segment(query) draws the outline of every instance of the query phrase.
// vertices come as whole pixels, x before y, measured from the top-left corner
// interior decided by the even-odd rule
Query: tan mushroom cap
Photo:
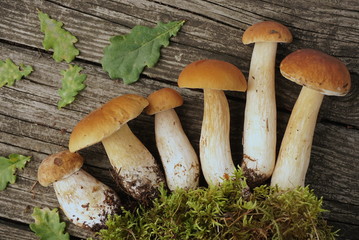
[[[286,78],[296,83],[318,91],[325,95],[342,96],[349,92],[351,85],[351,81],[350,74],[346,66],[339,60],[320,51],[312,49],[301,49],[290,54],[283,59],[280,65],[281,74]]]
[[[273,42],[288,43],[292,42],[293,37],[291,33],[287,27],[277,22],[271,21],[264,21],[255,24],[249,27],[244,33],[242,37],[242,42],[245,44],[249,44],[257,42]]]
[[[217,60],[211,59],[201,60],[192,63],[186,66],[182,71],[179,76],[178,81],[178,86],[182,88],[199,88],[203,89],[205,88],[219,90],[246,91],[247,87],[247,83],[245,78],[242,72],[234,65],[224,61]]]
[[[90,113],[75,126],[71,134],[69,142],[69,151],[74,152],[94,144],[100,142],[105,138],[111,135],[122,127],[121,126],[140,115],[143,110],[148,104],[147,98],[133,94],[127,94],[114,98],[99,108]]]
[[[67,150],[51,155],[44,159],[40,165],[38,171],[38,180],[41,185],[45,187],[56,181],[60,180],[69,176],[80,169],[82,166],[84,161],[81,155],[77,153],[72,153]]]
[[[148,115],[152,115],[170,109],[180,106],[183,104],[183,99],[179,93],[175,90],[171,88],[163,88],[161,89],[156,91],[150,94],[147,98],[149,104],[146,108],[145,110]]]

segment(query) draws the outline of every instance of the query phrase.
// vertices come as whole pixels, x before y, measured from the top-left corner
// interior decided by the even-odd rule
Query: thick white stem
[[[272,186],[277,185],[282,188],[294,188],[298,186],[304,186],[305,177],[309,164],[314,131],[316,124],[318,114],[324,95],[314,90],[304,87],[303,87],[291,114],[282,142],[278,156],[277,162],[272,176],[271,183]]]
[[[243,136],[243,160],[242,167],[249,183],[255,185],[260,184],[271,176],[275,165],[276,149],[276,111],[275,88],[275,60],[277,47],[277,43],[267,42],[255,43],[250,66],[247,91],[245,112]]]
[[[105,226],[105,222],[108,215],[113,214],[119,209],[120,202],[118,197],[112,189],[105,185],[83,170],[79,170],[71,175],[59,181],[53,183],[55,191],[62,210],[72,223],[82,227],[97,231]]]
[[[122,188],[133,197],[141,201],[147,201],[156,195],[160,183],[164,182],[164,178],[160,169],[153,156],[137,137],[133,133],[126,123],[119,130],[102,141],[111,164],[116,172],[117,174],[118,180]]]
[[[233,175],[235,168],[232,160],[229,135],[230,127],[230,114],[227,99],[223,91],[219,90],[204,89],[204,113],[201,132],[200,143],[200,158],[202,170],[206,181],[211,185],[216,185],[221,183],[225,179]]]
[[[199,183],[199,171],[200,169],[197,155],[183,130],[181,123],[174,109],[170,109],[165,111],[157,113],[155,116],[155,127],[156,143],[162,162],[165,171],[166,181],[170,190],[174,190],[177,188],[191,189],[197,187]]]

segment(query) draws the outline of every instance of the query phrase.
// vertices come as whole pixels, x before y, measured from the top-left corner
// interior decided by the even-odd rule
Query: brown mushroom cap
[[[38,180],[41,185],[45,187],[56,181],[63,179],[77,171],[82,167],[84,161],[81,155],[77,153],[72,153],[67,150],[51,155],[44,159],[40,165],[38,171]]]
[[[320,51],[311,49],[301,49],[290,54],[284,58],[280,65],[281,74],[286,78],[296,83],[318,91],[326,95],[343,96],[350,90],[351,82],[350,74],[346,66],[339,60]]]
[[[209,59],[207,60],[200,60],[192,63],[186,66],[182,71],[179,76],[178,81],[178,86],[182,88],[199,88],[203,89],[205,88],[219,90],[246,91],[247,87],[247,83],[245,78],[242,72],[235,66],[227,62],[218,60]]]
[[[163,88],[159,90],[154,92],[147,97],[149,104],[146,108],[145,110],[148,115],[152,115],[157,113],[180,106],[183,104],[183,99],[179,93],[173,89],[171,88]]]
[[[288,28],[285,26],[277,22],[271,21],[264,21],[255,24],[249,27],[244,33],[242,37],[242,42],[245,44],[249,44],[257,42],[275,42],[288,43],[292,42],[292,35]]]
[[[147,98],[132,94],[128,94],[112,99],[101,107],[93,111],[78,123],[74,128],[71,134],[69,142],[69,149],[72,153],[81,149],[102,141],[105,138],[111,135],[115,132],[120,129],[122,125],[135,118],[139,115],[148,104]]]

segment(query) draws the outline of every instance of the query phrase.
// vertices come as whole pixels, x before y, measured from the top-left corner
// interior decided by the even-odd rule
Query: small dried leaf
[[[82,68],[76,65],[69,65],[69,69],[61,71],[62,76],[63,74],[62,83],[62,87],[58,92],[61,98],[61,99],[58,103],[58,108],[60,109],[65,106],[73,102],[74,101],[77,94],[86,87],[86,85],[82,83],[86,80],[87,76],[86,74],[79,74],[82,69]]]
[[[79,54],[79,50],[73,45],[79,40],[69,32],[62,28],[63,23],[50,18],[49,15],[39,11],[38,13],[38,17],[40,21],[41,25],[41,31],[45,34],[43,42],[43,46],[46,50],[53,49],[54,53],[53,54],[53,58],[56,62],[60,62],[64,59],[68,64]]]
[[[15,82],[15,81],[19,80],[23,77],[25,77],[29,75],[33,70],[34,69],[30,66],[26,66],[22,64],[18,66],[10,59],[9,58],[4,61],[0,61],[0,87],[5,86],[3,85],[7,84],[7,86],[12,86]]]

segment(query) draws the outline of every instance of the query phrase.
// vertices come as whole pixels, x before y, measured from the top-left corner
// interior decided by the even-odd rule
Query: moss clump
[[[154,200],[153,207],[147,209],[140,207],[133,211],[123,210],[122,214],[113,216],[107,221],[108,228],[100,231],[97,236],[102,240],[133,239],[236,239],[241,240],[252,239],[335,239],[336,234],[321,216],[324,211],[322,207],[322,199],[318,199],[308,187],[299,187],[293,190],[283,191],[277,188],[264,185],[256,188],[251,193],[248,187],[240,169],[232,179],[224,181],[221,186],[213,186],[187,191],[179,189],[170,193],[162,187],[158,198]]]

